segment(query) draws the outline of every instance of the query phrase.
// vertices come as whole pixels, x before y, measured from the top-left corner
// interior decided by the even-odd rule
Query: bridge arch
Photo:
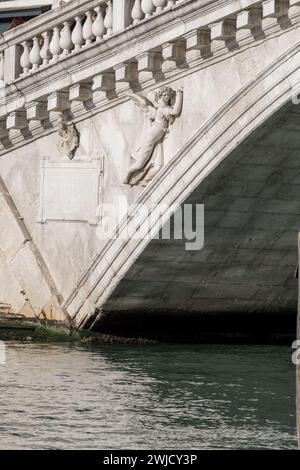
[[[242,88],[209,120],[202,125],[142,193],[137,202],[150,208],[152,204],[163,204],[169,207],[161,217],[155,218],[149,209],[149,217],[143,221],[148,227],[150,216],[153,230],[158,229],[170,218],[172,207],[182,204],[195,189],[249,136],[256,130],[263,127],[265,122],[295,97],[295,92],[300,82],[300,62],[299,43],[297,43],[274,62],[257,75],[255,79]],[[118,236],[108,242],[102,251],[98,254],[93,263],[83,275],[66,301],[63,306],[75,320],[77,324],[82,326],[90,324],[95,320],[95,311],[99,310],[97,318],[101,315],[101,309],[135,261],[136,261],[148,244],[149,240],[127,240],[122,235],[124,231],[133,231],[129,224],[134,224],[137,209],[133,207],[129,214],[130,218],[122,221],[116,229]]]

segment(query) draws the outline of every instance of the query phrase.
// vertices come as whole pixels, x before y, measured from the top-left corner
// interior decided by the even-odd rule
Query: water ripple
[[[281,346],[213,346],[201,345],[119,346],[85,347],[64,345],[26,344],[10,342],[7,348],[7,366],[0,366],[0,449],[227,449],[296,449],[294,378],[294,369],[291,363],[289,348]]]

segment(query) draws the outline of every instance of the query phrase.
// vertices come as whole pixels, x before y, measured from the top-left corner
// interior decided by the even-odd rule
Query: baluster
[[[60,33],[60,45],[63,50],[62,55],[68,55],[73,47],[73,45],[71,35],[71,26],[70,21],[65,21],[63,24],[63,28]]]
[[[43,60],[43,64],[41,65],[45,66],[49,64],[49,60],[51,57],[50,48],[49,50],[50,44],[50,34],[47,30],[46,32],[42,33],[43,43],[43,45],[40,52],[41,59]]]
[[[156,8],[155,14],[156,13],[161,13],[166,5],[166,0],[152,0],[154,5]]]
[[[104,20],[102,11],[100,6],[99,6],[95,8],[95,11],[97,15],[95,20],[92,26],[92,32],[95,37],[96,37],[96,41],[98,42],[103,38],[105,31]]]
[[[94,37],[93,32],[92,26],[93,26],[92,16],[92,12],[91,11],[87,11],[86,14],[86,19],[83,28],[83,37],[85,41],[85,44],[86,46],[92,44],[92,41]]]
[[[133,18],[133,23],[134,25],[137,24],[143,19],[144,15],[144,14],[141,8],[141,0],[135,0],[135,1],[131,14],[132,20]]]
[[[145,19],[149,19],[154,11],[154,7],[153,2],[152,0],[142,0],[141,6],[142,10],[145,14]]]
[[[106,33],[106,37],[108,37],[112,35],[113,27],[113,14],[112,1],[110,0],[108,0],[107,3],[106,15],[104,21],[104,25],[107,31]]]
[[[29,57],[30,61],[32,65],[32,71],[34,71],[38,69],[42,62],[41,55],[40,57],[40,52],[39,37],[37,36],[36,35],[33,39],[33,44]]]
[[[52,55],[53,56],[51,61],[49,62],[57,62],[62,51],[60,44],[60,30],[58,26],[55,26],[53,30],[52,41],[51,39],[50,46],[50,51]]]
[[[82,27],[82,19],[84,19],[80,16],[76,16],[75,20],[76,22],[76,24],[72,33],[72,41],[75,47],[74,51],[79,51],[84,43]]]
[[[30,51],[30,45],[29,41],[25,41],[21,43],[21,45],[23,48],[23,53],[20,59],[20,64],[23,70],[23,75],[27,75],[29,72],[31,66],[30,57],[29,59]]]
[[[0,54],[0,82],[3,82],[4,80],[4,54],[2,51]]]

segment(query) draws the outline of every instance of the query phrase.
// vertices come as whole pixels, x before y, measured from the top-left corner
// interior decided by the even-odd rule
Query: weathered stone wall
[[[10,304],[13,311],[22,313],[26,316],[39,316],[50,319],[65,321],[66,317],[60,308],[59,301],[52,283],[51,277],[38,250],[25,225],[21,216],[12,200],[8,191],[2,180],[0,180],[0,218],[1,222],[0,241],[0,299],[6,303]]]
[[[59,184],[58,199],[48,200],[41,217],[41,193],[46,183],[42,178],[51,178],[41,168],[41,159],[59,166],[59,172],[52,174],[52,190],[55,195],[55,174],[59,180],[62,162],[72,167],[80,180],[82,162],[98,161],[94,171],[100,171],[97,192],[100,202],[116,204],[119,196],[124,196],[132,203],[142,194],[142,188],[131,188],[123,183],[130,159],[130,153],[135,149],[143,124],[143,114],[130,100],[97,114],[91,115],[76,123],[80,136],[80,145],[72,162],[60,151],[58,133],[49,131],[43,138],[13,150],[7,149],[7,153],[0,159],[0,174],[37,250],[40,254],[47,271],[47,277],[42,272],[32,275],[34,283],[27,287],[27,283],[19,280],[25,276],[24,269],[28,276],[35,272],[34,260],[22,263],[12,271],[10,260],[24,242],[19,240],[11,253],[10,243],[1,244],[3,267],[1,275],[2,282],[0,300],[12,304],[17,311],[22,303],[19,286],[24,290],[38,311],[49,301],[54,292],[63,301],[80,290],[78,305],[89,295],[95,279],[83,286],[79,279],[84,272],[88,278],[94,260],[104,247],[105,243],[98,239],[93,221],[87,220],[86,207],[80,207],[82,195],[72,192],[70,197],[67,171]],[[171,131],[164,143],[165,165],[171,164],[173,158],[184,145],[205,123],[209,123],[218,113],[245,85],[255,81],[260,73],[276,62],[279,58],[298,42],[299,26],[284,30],[277,24],[275,19],[270,19],[270,24],[274,23],[274,34],[266,39],[244,47],[232,44],[230,51],[224,49],[224,55],[206,62],[201,61],[199,51],[192,51],[188,59],[198,57],[197,65],[190,68],[188,64],[171,77],[167,72],[164,79],[151,89],[157,89],[165,83],[175,89],[182,86],[184,91],[184,101],[182,114],[171,127]],[[53,220],[53,214],[60,205],[63,213],[66,202],[73,207],[78,209],[74,220]],[[9,216],[2,217],[1,224],[9,234],[9,238],[18,240],[18,227],[14,228],[14,223],[7,220]],[[172,184],[187,190],[185,178],[178,167],[177,181],[172,180]],[[268,87],[272,87],[274,76],[270,74],[270,80],[264,80],[265,103],[268,104]],[[80,186],[89,189],[90,179],[83,170]],[[291,54],[289,61],[298,63],[298,54]],[[295,74],[289,82],[291,88],[299,77]],[[244,122],[236,122],[235,127],[243,128]],[[42,297],[41,301],[34,300],[36,293]],[[61,191],[64,176],[66,192]],[[57,308],[57,317],[61,319],[61,311]],[[91,305],[100,306],[96,302],[91,300]],[[219,129],[219,135],[223,133],[224,127]],[[277,109],[277,102],[273,110]]]

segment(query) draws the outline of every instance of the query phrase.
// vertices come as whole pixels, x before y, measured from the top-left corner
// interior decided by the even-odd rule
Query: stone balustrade
[[[83,48],[91,45],[95,42],[100,42],[110,37],[114,32],[118,32],[131,25],[135,25],[175,6],[186,0],[133,0],[123,0],[97,0],[99,1],[81,2],[83,8],[77,8],[68,15],[69,5],[64,15],[64,8],[56,9],[57,20],[52,28],[46,23],[47,30],[37,26],[32,37],[27,37],[15,46],[16,52],[15,69],[12,75],[5,76],[5,65],[0,64],[0,79],[6,81],[30,74],[47,65],[55,63],[69,54],[79,51]]]
[[[92,43],[101,41],[112,35],[113,27],[113,4],[112,0],[103,0],[96,2],[89,2],[86,6],[91,8],[77,11],[70,16],[61,18],[58,14],[57,22],[54,26],[45,30],[39,28],[34,32],[34,36],[23,41],[15,46],[17,49],[22,46],[22,53],[16,64],[16,70],[13,77],[25,76],[36,71],[41,68],[57,62],[69,54],[80,51],[84,47],[91,45]],[[5,72],[3,72],[3,77],[5,80]]]
[[[167,80],[172,74],[189,69],[193,63],[198,64],[210,60],[217,54],[234,50],[240,33],[248,31],[248,42],[261,38],[260,33],[267,33],[266,28],[275,26],[287,19],[292,7],[294,15],[300,13],[300,0],[245,0],[242,5],[239,0],[225,2],[216,0],[89,0],[71,0],[63,6],[50,11],[4,34],[0,40],[0,82],[5,91],[0,96],[0,139],[3,150],[13,144],[9,134],[13,130],[25,131],[32,122],[47,122],[51,112],[59,113],[72,111],[75,120],[77,108],[84,112],[79,104],[93,103],[92,109],[113,106],[117,100],[125,100],[129,89],[138,91],[147,86],[156,86],[159,81]],[[287,21],[284,27],[290,27]]]
[[[93,10],[89,10],[69,19],[54,27],[52,31],[46,31],[41,34],[36,36],[30,41],[25,41],[22,43],[23,51],[20,61],[21,66],[25,75],[41,67],[58,61],[60,57],[64,57],[72,52],[76,52],[85,47],[93,43],[93,41],[100,41],[112,34],[113,19],[112,8],[112,1],[101,1],[98,6]]]

